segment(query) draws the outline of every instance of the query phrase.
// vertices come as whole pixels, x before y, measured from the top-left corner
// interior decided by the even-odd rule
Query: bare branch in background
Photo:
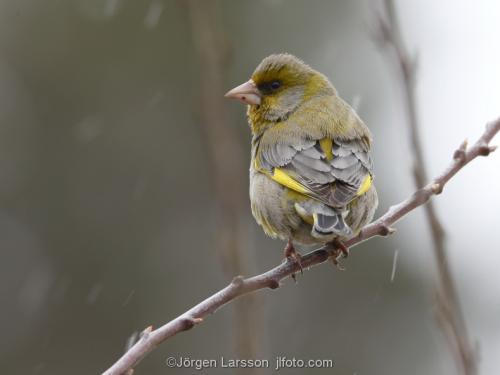
[[[123,355],[112,367],[105,371],[103,375],[121,375],[127,372],[143,359],[155,348],[163,342],[180,332],[188,330],[202,322],[204,318],[213,313],[223,306],[241,296],[259,290],[267,288],[275,289],[280,286],[281,281],[300,271],[298,263],[292,261],[285,262],[266,272],[250,278],[237,277],[227,286],[209,297],[173,320],[155,330],[143,335],[140,340]],[[352,247],[375,236],[385,236],[395,231],[391,226],[414,209],[427,203],[433,195],[440,194],[448,181],[463,167],[478,156],[486,156],[495,150],[496,146],[489,146],[490,141],[500,130],[500,118],[487,125],[485,132],[472,147],[468,148],[466,141],[454,152],[453,159],[450,165],[438,176],[428,184],[420,188],[408,198],[402,202],[389,208],[385,214],[370,224],[364,227],[358,235],[345,242],[345,246]],[[337,257],[340,251],[331,245],[326,245],[301,257],[302,268],[307,269],[322,263],[332,257]]]
[[[448,342],[452,345],[452,350],[464,375],[472,375],[477,373],[476,356],[468,334],[456,289],[447,258],[447,250],[445,244],[445,233],[436,211],[433,201],[424,206],[426,216],[431,232],[433,245],[438,274],[437,298],[440,315],[440,321],[443,325],[443,330],[448,337]],[[425,185],[428,178],[419,131],[419,125],[415,87],[417,75],[417,64],[416,57],[410,55],[403,41],[393,0],[384,0],[386,17],[378,16],[377,39],[386,50],[392,52],[392,56],[397,67],[404,96],[404,103],[407,115],[407,121],[414,161],[413,172],[414,182],[417,189]],[[463,154],[463,150],[458,149],[458,157]],[[442,185],[438,185],[436,189],[441,189]]]
[[[229,46],[217,21],[216,2],[191,0],[185,3],[195,51],[201,74],[199,81],[201,112],[199,121],[203,134],[215,199],[215,207],[217,211],[215,238],[215,245],[225,273],[230,277],[236,274],[250,274],[254,272],[251,266],[255,263],[251,258],[254,251],[251,244],[248,226],[248,214],[247,207],[248,197],[245,183],[248,179],[246,168],[240,168],[246,162],[242,151],[247,149],[241,144],[235,124],[229,123],[224,98],[214,93],[226,92],[223,77],[228,65]],[[233,330],[236,334],[236,353],[239,357],[252,358],[257,357],[256,331],[259,325],[258,312],[256,308],[257,295],[251,298],[239,301],[235,304],[236,326]]]

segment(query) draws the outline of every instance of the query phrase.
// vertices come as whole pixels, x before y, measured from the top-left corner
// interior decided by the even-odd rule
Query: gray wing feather
[[[300,151],[304,150],[309,149],[315,145],[317,141],[313,140],[303,140],[300,144],[292,146],[298,151]]]
[[[360,185],[366,177],[372,170],[372,162],[367,145],[361,141],[354,140],[344,141],[334,140],[332,147],[333,159],[328,161],[317,140],[304,140],[299,145],[293,145],[277,144],[262,152],[262,163],[264,167],[270,166],[272,168],[279,167],[286,171],[295,179],[312,191],[312,196],[330,207],[344,207],[355,198]]]
[[[352,154],[352,150],[349,148],[344,147],[336,143],[334,143],[332,149],[333,154],[334,156],[343,157]]]
[[[272,165],[283,166],[290,162],[297,152],[295,148],[291,146],[282,144],[277,144],[276,146],[270,149],[270,155],[271,157],[269,161]]]
[[[310,148],[302,150],[300,154],[305,156],[309,158],[316,159],[321,159],[322,155],[315,147],[310,147]]]
[[[365,167],[366,168],[371,171],[373,170],[373,162],[371,157],[369,153],[365,152],[355,152],[356,157],[360,160]]]
[[[333,182],[335,179],[330,173],[317,170],[308,165],[302,163],[295,158],[291,163],[291,167],[293,168],[294,176],[298,176],[297,179],[304,183],[306,186],[310,186],[311,183],[323,185]]]
[[[261,161],[262,167],[271,170],[275,167],[282,167],[286,165],[291,162],[291,161],[297,153],[311,148],[316,142],[314,141],[304,140],[301,144],[297,145],[276,144],[270,147],[263,151],[261,155],[263,156]]]
[[[330,199],[332,205],[336,205],[342,207],[349,203],[352,199],[354,193],[356,195],[357,189],[352,186],[348,184],[340,184],[340,183],[335,186],[335,188],[331,194]]]
[[[330,172],[331,168],[329,164],[323,160],[311,158],[306,155],[303,152],[296,154],[292,161],[297,161],[304,165],[305,165],[315,170],[322,172]]]
[[[336,141],[336,145],[334,145],[333,150],[334,155],[338,154],[338,156],[347,156],[349,152],[352,152],[359,161],[370,171],[373,169],[373,163],[369,151],[365,145],[361,142],[357,141]]]
[[[345,168],[332,168],[331,172],[336,179],[346,182],[350,184],[355,184],[360,176],[360,171],[363,166],[359,162],[355,164]],[[367,174],[365,173],[363,176]]]
[[[340,169],[350,167],[354,165],[359,163],[360,160],[353,154],[351,152],[351,154],[345,157],[341,157],[333,158],[331,162],[331,164],[334,168],[338,168]]]

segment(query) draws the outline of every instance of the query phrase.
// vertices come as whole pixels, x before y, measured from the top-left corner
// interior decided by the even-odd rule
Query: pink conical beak
[[[243,103],[250,105],[260,105],[261,101],[261,95],[256,85],[252,79],[234,88],[226,93],[223,97],[235,99],[240,101]]]

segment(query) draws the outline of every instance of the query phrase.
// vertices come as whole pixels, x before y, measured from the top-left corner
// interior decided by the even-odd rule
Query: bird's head
[[[265,58],[257,67],[249,80],[226,93],[225,97],[235,99],[249,105],[248,114],[253,125],[260,122],[279,122],[286,119],[303,103],[315,97],[323,95],[335,95],[335,90],[326,77],[312,68],[296,57],[290,54],[274,54]]]

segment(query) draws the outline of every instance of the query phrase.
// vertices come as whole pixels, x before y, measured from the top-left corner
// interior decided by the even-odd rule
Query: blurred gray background
[[[159,326],[225,285],[235,274],[251,275],[268,269],[281,262],[283,243],[266,238],[251,217],[247,193],[250,134],[242,105],[222,99],[224,92],[247,79],[261,59],[271,53],[286,51],[297,55],[330,78],[344,99],[354,104],[374,134],[376,181],[381,202],[378,215],[413,192],[409,149],[400,90],[390,62],[372,41],[374,14],[382,8],[377,1],[307,1],[260,0],[256,1],[82,0],[1,0],[0,5],[0,355],[0,368],[6,374],[100,374],[123,353],[128,337],[150,325]],[[270,359],[281,356],[309,359],[334,359],[334,369],[281,370],[293,374],[455,374],[457,369],[435,318],[433,255],[421,209],[399,223],[396,235],[386,239],[374,239],[353,250],[343,273],[325,264],[274,291],[263,291],[220,310],[203,324],[164,343],[135,369],[137,374],[192,374],[194,369],[170,369],[163,363],[168,356],[208,359],[221,357]],[[418,94],[425,154],[432,175],[444,169],[455,149],[465,137],[472,141],[481,133],[485,122],[500,115],[499,4],[493,0],[473,1],[397,1],[403,32],[410,48],[419,52]],[[500,343],[499,209],[500,155],[494,155],[473,162],[451,182],[435,202],[447,229],[451,265],[456,279],[470,333],[479,346],[481,374],[498,374]],[[270,370],[240,370],[244,373],[274,373]],[[398,254],[393,281],[393,259]],[[219,368],[205,373],[223,373]]]

